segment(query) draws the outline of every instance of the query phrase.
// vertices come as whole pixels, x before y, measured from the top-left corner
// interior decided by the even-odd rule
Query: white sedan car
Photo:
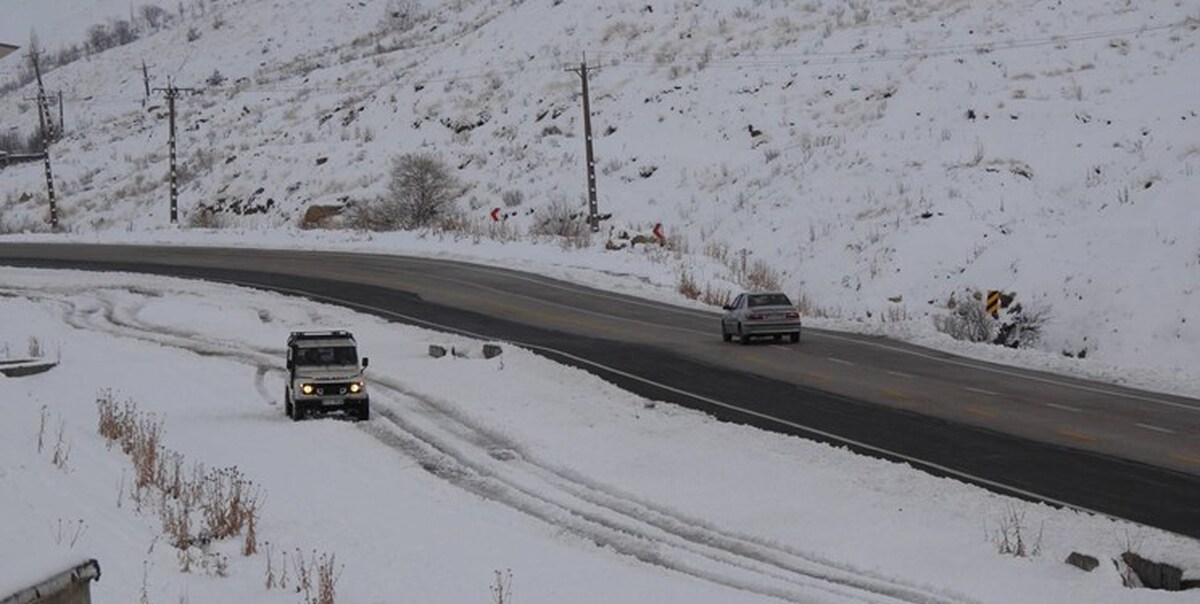
[[[754,292],[739,294],[730,305],[723,307],[726,311],[721,322],[721,332],[723,340],[727,342],[736,336],[742,344],[748,344],[753,336],[773,336],[775,341],[780,341],[783,335],[788,335],[792,343],[800,342],[801,322],[799,313],[785,294],[778,292]]]

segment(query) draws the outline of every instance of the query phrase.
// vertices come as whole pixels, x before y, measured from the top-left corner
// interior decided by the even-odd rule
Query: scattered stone
[[[483,355],[485,359],[489,359],[493,358],[502,354],[502,350],[500,346],[495,344],[484,344],[483,349]]]
[[[447,350],[445,347],[438,345],[430,345],[428,350],[429,356],[435,358],[439,358],[443,357],[447,354]]]
[[[1128,551],[1122,554],[1121,558],[1134,572],[1144,587],[1169,591],[1179,591],[1183,589],[1182,580],[1182,569],[1165,563],[1158,563],[1145,559],[1135,553]]]
[[[1099,564],[1098,559],[1092,556],[1075,552],[1071,552],[1065,562],[1086,572],[1090,572],[1096,568]]]

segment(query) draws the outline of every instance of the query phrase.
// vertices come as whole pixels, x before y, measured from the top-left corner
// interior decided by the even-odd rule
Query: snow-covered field
[[[1125,589],[1110,559],[1127,548],[1186,567],[1200,557],[1200,543],[1152,529],[1001,497],[976,488],[821,444],[714,421],[702,414],[637,398],[584,373],[510,347],[497,359],[427,357],[429,343],[449,344],[477,352],[481,343],[391,323],[330,306],[227,286],[131,275],[0,269],[0,302],[6,352],[20,357],[30,336],[60,365],[43,375],[0,380],[5,421],[0,423],[0,594],[91,556],[102,561],[96,601],[205,602],[294,602],[303,598],[290,590],[265,589],[269,563],[279,578],[283,557],[336,555],[338,602],[488,602],[499,571],[515,602],[768,602],[772,601],[1113,602],[1187,601],[1194,596]],[[153,495],[135,507],[129,458],[98,435],[96,400],[106,389],[164,420],[164,446],[208,467],[236,466],[261,494],[257,555],[241,556],[241,537],[193,548],[191,573],[180,572],[180,557],[161,534]],[[365,425],[330,419],[293,423],[281,410],[283,341],[289,329],[315,326],[349,327],[372,362],[368,371],[375,417]],[[998,538],[1014,512],[1022,518],[1023,538],[1038,553],[1021,559],[998,553]],[[1103,564],[1090,575],[1062,563],[1071,550],[1097,555]],[[224,556],[227,576],[217,577],[199,561]],[[67,451],[65,463],[53,464],[56,449]]]

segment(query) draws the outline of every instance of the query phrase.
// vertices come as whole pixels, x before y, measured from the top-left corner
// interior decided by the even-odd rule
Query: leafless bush
[[[504,572],[498,569],[494,571],[494,579],[491,588],[491,593],[494,604],[511,604],[512,600],[512,590],[511,586],[513,577],[511,569],[506,569]]]
[[[55,446],[52,455],[52,462],[54,466],[62,470],[67,470],[71,447],[70,443],[65,440],[65,420],[60,418],[58,426]]]
[[[40,358],[44,356],[44,351],[38,338],[31,336],[28,338],[27,349],[27,353],[30,358]]]
[[[565,199],[557,198],[549,204],[538,209],[533,215],[533,225],[529,232],[534,235],[568,237],[576,237],[589,231],[582,209],[573,208]]]
[[[732,292],[723,288],[714,288],[711,284],[706,283],[704,290],[700,297],[701,301],[706,304],[718,307],[723,307],[729,304],[732,300]]]
[[[37,453],[42,453],[44,446],[44,438],[47,416],[48,418],[48,408],[46,405],[42,405],[40,411],[40,416],[39,427],[37,437]]]
[[[60,517],[57,521],[54,537],[56,545],[61,545],[65,543],[69,546],[73,548],[82,536],[86,532],[88,527],[83,518],[73,522],[64,523]]]
[[[993,329],[993,320],[987,312],[984,302],[968,296],[965,300],[957,302],[949,315],[934,315],[934,325],[937,330],[948,335],[957,340],[963,340],[973,342],[985,342],[991,340]]]
[[[511,208],[519,206],[524,202],[524,193],[520,190],[513,189],[502,192],[502,201],[505,207]]]
[[[1040,527],[1032,543],[1026,541],[1025,511],[1010,503],[997,527],[991,534],[991,541],[997,548],[998,553],[1015,557],[1023,557],[1036,556],[1040,554],[1043,532],[1043,527]]]
[[[209,207],[198,207],[197,209],[189,213],[187,217],[187,225],[190,228],[205,229],[223,229],[228,227],[230,223],[228,216]]]
[[[363,230],[380,231],[423,228],[436,225],[453,207],[454,202],[462,195],[464,189],[445,163],[433,155],[407,154],[394,158],[389,176],[388,191],[385,196],[372,202],[358,203],[350,208],[348,220],[352,227]]]
[[[381,22],[381,27],[387,31],[402,33],[411,30],[423,17],[422,9],[418,0],[389,0],[386,6],[384,16]]]
[[[755,290],[771,291],[780,289],[779,274],[761,259],[756,259],[744,271],[740,279],[741,284],[748,289]]]
[[[701,289],[689,271],[682,269],[679,274],[677,284],[677,291],[687,298],[693,300],[698,299],[701,294]]]
[[[1005,314],[1005,318],[998,328],[997,333],[992,342],[996,344],[1013,348],[1036,346],[1040,341],[1043,330],[1051,315],[1048,305],[1023,305],[1018,303],[1009,307]]]

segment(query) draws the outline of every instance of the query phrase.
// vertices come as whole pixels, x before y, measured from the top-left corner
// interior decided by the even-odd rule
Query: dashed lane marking
[[[1065,411],[1079,413],[1077,412],[1081,412],[1081,409],[1069,406],[1053,403],[1044,403],[1044,407],[1045,406]]]
[[[910,379],[914,378],[913,375],[902,372],[889,370],[887,373],[894,376]]]
[[[999,396],[996,392],[980,388],[970,387],[964,387],[965,390],[972,392],[989,396]]]
[[[1177,433],[1173,430],[1166,428],[1149,424],[1141,423],[1136,423],[1135,425],[1144,429],[1166,434],[1174,434]]]
[[[834,357],[827,357],[828,360],[835,363],[852,366],[856,364],[852,362]]]

